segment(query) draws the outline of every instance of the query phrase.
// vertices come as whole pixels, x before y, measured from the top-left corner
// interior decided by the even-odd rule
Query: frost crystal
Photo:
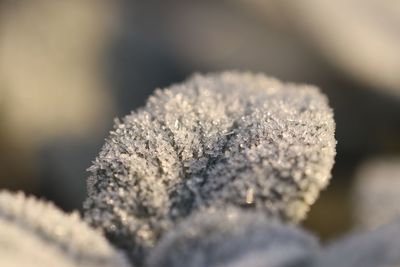
[[[400,266],[400,218],[392,223],[378,228],[376,230],[362,234],[360,233],[351,235],[340,241],[333,244],[324,251],[320,256],[317,266],[328,267],[379,267]]]
[[[316,255],[318,244],[312,236],[290,225],[285,225],[278,221],[267,217],[262,214],[251,212],[244,212],[237,209],[228,208],[223,211],[211,209],[205,212],[196,213],[179,224],[177,228],[166,234],[150,254],[148,266],[153,267],[161,266],[166,267],[222,267],[260,267],[311,266]]]
[[[78,266],[91,267],[128,266],[124,257],[110,246],[105,238],[99,233],[93,230],[82,221],[80,219],[78,214],[74,213],[69,215],[65,214],[50,203],[39,201],[32,197],[26,197],[21,193],[14,194],[4,191],[0,191],[0,266],[30,266],[34,267],[45,266],[54,266],[67,267]]]
[[[400,159],[378,159],[367,162],[362,166],[358,172],[355,185],[354,210],[356,217],[357,223],[364,228],[373,228],[391,221],[400,215]]]
[[[269,215],[275,215],[285,220],[298,221],[304,217],[309,207],[316,199],[321,189],[327,185],[334,159],[335,147],[333,114],[327,103],[327,99],[313,86],[289,84],[258,74],[226,72],[218,74],[195,75],[184,83],[173,85],[164,90],[157,90],[144,107],[118,121],[90,170],[91,175],[88,181],[89,196],[84,206],[86,219],[94,226],[101,227],[112,241],[122,247],[130,250],[131,256],[139,261],[146,249],[153,246],[165,230],[169,229],[173,223],[201,207],[223,208],[228,204],[250,209],[255,209]]]

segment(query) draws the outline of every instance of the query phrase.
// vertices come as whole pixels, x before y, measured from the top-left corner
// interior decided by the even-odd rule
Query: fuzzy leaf
[[[237,209],[227,208],[222,211],[213,209],[198,213],[191,216],[180,224],[176,228],[165,235],[150,255],[148,266],[153,267],[218,267],[258,267],[311,266],[318,251],[318,244],[312,236],[291,225],[286,225],[279,221],[267,217],[261,214],[252,212],[245,212]]]
[[[354,233],[328,246],[321,255],[316,266],[321,267],[391,267],[400,266],[400,218],[392,223],[378,228],[372,231],[363,233]]]
[[[0,266],[30,266],[34,267],[45,266],[51,266],[70,267],[74,266],[91,267],[124,267],[128,265],[124,257],[110,246],[105,238],[99,233],[90,228],[85,222],[81,221],[78,213],[66,214],[50,203],[38,200],[32,197],[27,197],[22,193],[13,194],[6,191],[0,191]]]
[[[224,72],[210,75],[195,75],[182,84],[173,85],[163,90],[157,90],[148,100],[146,106],[118,121],[90,170],[91,174],[88,180],[89,197],[84,205],[86,218],[91,224],[104,230],[109,238],[119,246],[129,250],[134,260],[140,261],[147,249],[155,245],[160,236],[176,222],[202,207],[224,208],[227,204],[255,210],[291,221],[298,221],[304,218],[309,206],[314,203],[321,189],[327,185],[334,160],[335,147],[333,114],[327,103],[327,99],[313,86],[289,84],[259,74]]]
[[[388,223],[400,215],[400,159],[392,158],[370,160],[362,165],[357,174],[354,191],[354,212],[356,219],[358,225],[364,228],[369,229]]]

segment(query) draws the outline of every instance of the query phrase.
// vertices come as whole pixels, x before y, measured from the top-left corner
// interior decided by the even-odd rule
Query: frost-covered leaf
[[[123,267],[128,265],[124,257],[110,246],[105,238],[99,233],[90,228],[85,222],[81,221],[78,213],[66,214],[50,203],[38,200],[32,197],[27,197],[22,193],[15,194],[5,191],[0,191],[0,266],[13,266],[17,267],[24,266],[39,267],[44,266],[71,267],[75,266],[92,267]]]
[[[90,170],[91,174],[88,184],[89,197],[84,205],[86,219],[94,226],[103,228],[108,237],[119,246],[129,250],[134,260],[140,261],[147,248],[154,246],[159,237],[175,222],[201,207],[223,208],[228,204],[249,209],[253,209],[291,221],[298,221],[304,218],[310,206],[316,199],[320,190],[327,185],[334,159],[335,147],[333,114],[327,103],[327,99],[313,86],[289,84],[259,74],[224,72],[210,75],[195,75],[182,84],[173,85],[163,90],[157,90],[149,99],[146,106],[118,121]]]
[[[400,215],[400,159],[392,158],[382,158],[369,161],[362,165],[357,174],[354,195],[354,210],[355,218],[359,226],[366,228],[373,228],[391,221]]]
[[[317,266],[321,267],[395,267],[400,266],[400,218],[390,224],[380,227],[373,231],[364,233],[355,233],[346,237],[343,239],[334,243],[326,248],[324,252],[320,255]]]
[[[222,211],[213,209],[197,213],[182,222],[173,230],[165,234],[156,247],[149,255],[148,267],[218,267],[260,267],[309,266],[313,263],[318,249],[318,243],[311,235],[291,225],[286,225],[281,222],[258,213],[242,211],[237,209],[227,208]]]

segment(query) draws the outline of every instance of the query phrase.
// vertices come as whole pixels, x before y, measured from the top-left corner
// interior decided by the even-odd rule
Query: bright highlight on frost
[[[93,226],[102,228],[111,241],[128,251],[134,262],[140,262],[148,249],[156,245],[158,239],[178,221],[204,206],[223,209],[228,205],[253,210],[288,221],[296,222],[304,218],[310,206],[317,198],[320,190],[328,184],[335,153],[334,124],[333,115],[325,97],[313,86],[289,84],[259,74],[224,72],[210,75],[195,75],[182,84],[173,85],[163,90],[157,90],[144,107],[118,121],[90,170],[91,174],[88,184],[89,197],[85,203],[85,217]]]

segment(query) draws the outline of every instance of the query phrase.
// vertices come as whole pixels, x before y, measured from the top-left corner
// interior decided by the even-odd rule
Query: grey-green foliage
[[[400,218],[389,224],[382,226],[372,231],[363,233],[353,233],[343,239],[332,244],[323,251],[319,257],[317,266],[321,267],[395,267],[400,266]]]
[[[312,266],[318,251],[318,244],[313,236],[291,225],[286,225],[276,219],[268,218],[264,214],[243,211],[231,208],[220,210],[213,209],[196,213],[181,223],[173,230],[167,233],[150,254],[147,266],[152,267],[229,267],[290,267]]]
[[[84,205],[86,219],[96,227],[101,227],[114,243],[128,250],[135,261],[140,261],[147,249],[154,246],[164,231],[170,228],[173,223],[201,207],[223,208],[228,204],[251,209],[291,221],[301,220],[322,189],[327,185],[335,153],[334,124],[332,111],[329,107],[326,98],[316,87],[284,83],[260,74],[224,72],[207,75],[195,75],[185,82],[173,85],[163,90],[157,90],[148,100],[146,106],[133,112],[120,121],[116,121],[114,128],[90,170],[91,174],[88,180],[88,190],[89,196]]]
[[[373,228],[389,222],[400,215],[400,158],[381,158],[377,159],[371,160],[362,165],[357,174],[354,190],[353,199],[354,213],[357,224],[364,228]]]
[[[105,238],[98,232],[90,228],[86,223],[82,221],[77,213],[65,214],[50,203],[38,200],[32,197],[27,197],[22,193],[15,194],[5,191],[0,191],[0,266],[14,267],[29,266],[35,267],[44,266],[50,266],[71,267],[75,266],[92,267],[106,267],[117,266],[121,267],[128,266],[127,262],[124,257],[110,246]]]

